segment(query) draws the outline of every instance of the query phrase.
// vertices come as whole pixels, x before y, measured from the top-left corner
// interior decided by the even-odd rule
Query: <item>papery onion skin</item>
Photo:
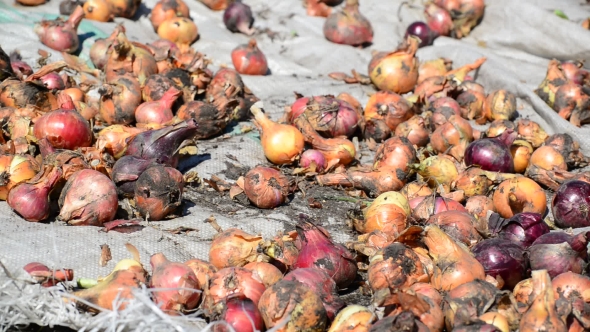
[[[113,220],[116,214],[118,206],[118,199],[115,185],[107,176],[97,171],[88,169],[79,171],[73,174],[68,180],[63,188],[59,199],[60,211],[59,218],[71,225],[85,225],[100,226],[104,223]]]
[[[523,247],[507,239],[501,238],[493,238],[484,240],[476,244],[472,249],[475,258],[481,263],[485,270],[486,274],[490,275],[493,277],[500,276],[504,282],[504,289],[512,290],[516,284],[525,278],[527,264]]]
[[[304,114],[315,130],[323,136],[328,138],[342,136],[352,137],[356,132],[360,117],[360,111],[346,101],[329,96],[315,96],[311,97],[303,97],[296,100],[291,107],[291,120],[292,122],[298,117]]]
[[[339,310],[345,306],[345,302],[339,297],[336,284],[332,278],[323,270],[315,268],[298,268],[285,275],[284,280],[297,281],[303,283],[316,293],[321,299],[327,314],[328,320],[332,322]]]
[[[210,247],[209,254],[209,260],[212,265],[219,269],[229,267],[233,267],[246,265],[247,263],[255,261],[257,256],[256,250],[261,243],[263,239],[261,236],[252,235],[236,228],[229,228],[216,235]]]
[[[271,209],[283,204],[286,200],[289,193],[289,180],[280,172],[272,168],[258,166],[249,171],[244,178],[244,191],[249,200],[256,206],[263,209]]]
[[[254,302],[255,305],[258,305],[261,298],[266,289],[261,280],[253,272],[241,267],[230,267],[221,269],[214,274],[209,283],[209,289],[205,292],[206,296],[204,300],[204,306],[209,309],[213,309],[215,305],[228,298],[237,296],[247,298]]]
[[[410,165],[416,161],[416,151],[410,141],[404,137],[394,137],[390,138],[380,145],[376,152],[373,166],[376,170],[381,167],[392,167],[404,172],[409,172]]]
[[[322,269],[334,280],[339,288],[344,288],[350,285],[356,277],[357,273],[357,266],[351,253],[343,246],[334,242],[320,229],[314,224],[304,218],[297,224],[297,231],[302,242],[299,255],[294,265],[294,268],[307,268],[309,267]]]
[[[590,226],[590,184],[579,180],[572,180],[564,183],[559,187],[554,196],[551,204],[552,206],[552,210],[556,225],[561,228],[577,228]]]
[[[528,212],[521,213],[517,213],[509,219],[504,221],[499,224],[494,224],[495,218],[490,217],[489,223],[492,233],[499,232],[497,236],[506,238],[513,242],[518,243],[526,249],[531,246],[536,239],[542,235],[550,232],[549,226],[545,223],[541,214]]]
[[[217,270],[217,268],[210,263],[203,260],[197,259],[192,259],[183,263],[193,270],[201,288],[203,289],[207,289],[209,285],[209,281]]]
[[[258,306],[265,322],[265,326],[270,329],[276,326],[284,326],[278,331],[323,331],[327,326],[327,315],[320,297],[305,285],[297,281],[281,280],[266,290],[260,299]]]
[[[492,284],[483,280],[474,280],[459,286],[455,288],[446,294],[443,309],[447,331],[454,331],[458,325],[462,325],[482,314],[487,309],[486,306],[488,300],[495,297],[498,291]]]

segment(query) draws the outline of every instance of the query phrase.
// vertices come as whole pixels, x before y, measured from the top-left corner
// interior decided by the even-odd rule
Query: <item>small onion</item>
[[[257,255],[256,250],[263,240],[261,236],[257,236],[249,234],[241,230],[234,228],[229,228],[216,235],[210,247],[209,254],[209,260],[213,266],[219,269],[229,267],[242,266],[250,262],[255,262]]]
[[[161,220],[178,208],[182,202],[182,198],[184,186],[184,181],[182,173],[171,167],[167,167],[160,165],[155,165],[146,169],[138,178],[135,184],[135,195],[136,207],[144,218],[151,220]]]
[[[368,72],[372,82],[381,90],[391,91],[397,93],[403,94],[412,90],[416,84],[418,79],[418,71],[419,61],[415,56],[420,40],[412,36],[408,36],[404,43],[401,44],[396,51],[389,53],[380,53],[374,56],[369,64],[369,68]]]
[[[258,166],[250,170],[244,177],[244,191],[249,200],[257,207],[265,209],[271,209],[276,207],[285,202],[289,193],[289,180],[280,172],[272,168]]]
[[[231,297],[243,297],[249,299],[258,305],[262,295],[266,288],[257,275],[253,272],[241,267],[229,267],[221,269],[214,274],[210,281],[208,290],[206,291],[205,306],[207,308],[213,309],[215,305]]]
[[[173,42],[179,44],[191,45],[197,38],[199,34],[197,26],[191,19],[184,17],[176,17],[163,21],[159,26],[157,30],[158,35],[162,38]]]
[[[353,45],[353,46],[371,43],[373,39],[373,29],[369,20],[359,12],[359,0],[346,0],[345,6],[341,11],[333,13],[327,17],[323,28],[324,36],[330,41],[339,44]]]
[[[153,271],[150,283],[150,287],[155,289],[153,293],[154,301],[163,311],[179,311],[194,309],[198,303],[201,296],[199,283],[192,269],[183,264],[175,262],[171,262],[161,253],[156,253],[150,259],[150,263]]]
[[[235,68],[240,74],[251,75],[266,75],[268,72],[268,65],[266,57],[258,47],[255,39],[250,39],[249,43],[245,45],[238,45],[231,53],[232,62]]]
[[[573,228],[586,227],[590,226],[590,184],[579,180],[574,180],[563,183],[556,192],[551,203],[553,215],[557,226],[561,228]]]
[[[512,290],[516,284],[526,277],[526,267],[527,263],[523,247],[505,238],[493,238],[484,240],[476,244],[472,249],[475,258],[481,263],[485,270],[486,274],[490,275],[495,278],[499,276],[503,279],[505,289]]]

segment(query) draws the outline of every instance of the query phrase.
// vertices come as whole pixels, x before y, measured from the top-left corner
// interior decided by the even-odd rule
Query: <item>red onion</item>
[[[225,324],[216,324],[212,329],[213,332],[227,332],[231,331],[242,332],[249,332],[264,331],[264,321],[260,312],[252,300],[245,298],[233,297],[226,300],[224,304],[224,308],[222,313],[219,317],[219,319],[224,321],[234,330],[230,330]]]
[[[66,104],[60,103],[62,108],[47,113],[40,117],[35,123],[33,130],[34,134],[37,139],[45,138],[50,142],[52,146],[56,148],[73,150],[80,147],[89,147],[92,142],[92,134],[89,123],[74,109],[69,96],[65,94],[59,94],[59,101],[66,101]]]
[[[453,27],[453,22],[449,12],[433,3],[430,2],[425,5],[424,13],[426,17],[426,21],[431,31],[436,35],[444,36],[448,36]]]
[[[160,165],[155,165],[146,169],[137,179],[135,189],[135,196],[136,206],[142,216],[150,220],[161,220],[180,206],[182,202],[182,198],[184,183],[183,175],[177,170],[173,168]]]
[[[253,75],[265,75],[269,72],[267,60],[263,52],[258,47],[255,39],[250,39],[249,43],[247,44],[237,46],[231,53],[232,62],[235,68],[240,74]]]
[[[11,58],[10,64],[12,69],[15,74],[19,79],[23,79],[25,75],[26,76],[33,74],[33,71],[31,67],[25,62],[21,60],[14,60]]]
[[[561,69],[567,80],[569,80],[578,85],[584,85],[587,80],[590,79],[590,72],[586,71],[587,70],[582,69],[583,63],[576,61],[575,62],[569,61],[565,61],[561,63]]]
[[[251,35],[256,31],[252,27],[254,20],[250,6],[243,4],[241,0],[237,0],[229,5],[226,9],[223,15],[223,21],[228,30],[235,32],[239,32],[243,33],[247,35]]]
[[[182,95],[182,91],[173,87],[166,91],[160,100],[145,102],[138,106],[135,111],[135,118],[137,123],[142,123],[147,124],[151,123],[160,124],[164,124],[173,119],[172,106],[177,99]]]
[[[552,203],[552,210],[556,225],[561,228],[573,228],[586,227],[590,226],[590,185],[589,183],[577,180],[568,181],[560,185],[553,198]]]
[[[63,269],[51,270],[45,265],[41,263],[37,262],[33,262],[24,266],[23,268],[33,279],[39,283],[44,287],[48,287],[55,286],[57,283],[67,281],[73,281],[74,273],[72,269]]]
[[[256,306],[265,290],[265,286],[257,275],[251,271],[241,267],[229,267],[221,269],[214,274],[210,280],[209,287],[206,293],[206,297],[204,300],[204,307],[209,310],[214,310],[219,303],[229,298],[236,297],[250,299]]]
[[[157,164],[154,159],[146,160],[132,156],[122,156],[114,165],[111,171],[111,177],[117,188],[117,193],[122,196],[127,197],[133,197],[135,190],[135,184],[140,175],[148,168]]]
[[[244,192],[250,201],[259,208],[266,209],[271,209],[276,207],[285,202],[289,193],[289,180],[279,171],[275,169],[266,167],[259,166],[250,170],[244,177]]]
[[[128,142],[128,147],[125,154],[148,160],[153,158],[159,163],[175,167],[178,162],[178,158],[177,151],[179,147],[185,140],[193,138],[196,135],[197,125],[194,120],[190,119],[175,125],[156,130],[151,130],[139,133],[133,139]]]
[[[541,236],[550,232],[549,226],[545,223],[541,214],[529,212],[525,212],[521,213],[518,213],[508,219],[504,219],[495,213],[491,215],[488,222],[488,226],[492,234],[498,234],[499,237],[502,237],[519,244],[526,249],[530,247],[535,240]]]
[[[89,169],[85,169],[75,173],[69,178],[64,187],[59,198],[60,213],[59,218],[71,225],[85,225],[100,226],[104,223],[113,220],[117,211],[118,203],[116,188],[113,182],[105,175],[101,172]]]
[[[418,21],[411,24],[407,27],[406,32],[404,38],[407,38],[408,35],[412,35],[417,37],[422,41],[419,43],[419,47],[430,46],[434,40],[432,32],[428,25],[425,22]]]
[[[441,197],[439,196],[435,197],[431,196],[423,197],[417,197],[409,201],[409,205],[412,210],[412,217],[418,220],[424,221],[429,219],[433,215],[435,215],[445,211],[451,211],[455,210],[464,212],[468,212],[460,203],[450,199]]]
[[[467,166],[475,165],[479,165],[483,170],[506,173],[514,173],[514,164],[510,149],[512,143],[516,137],[516,133],[511,130],[505,130],[499,137],[479,139],[469,144],[465,152],[465,157],[464,161]]]
[[[301,246],[300,253],[296,262],[293,268],[304,268],[311,267],[324,270],[336,283],[339,288],[344,288],[351,284],[356,277],[357,271],[357,265],[351,253],[343,246],[332,241],[330,237],[321,230],[304,215],[300,215],[301,219],[297,226],[297,231],[301,239]]]
[[[587,264],[587,251],[588,239],[590,236],[590,232],[581,233],[575,236],[570,235],[564,232],[554,232],[542,235],[536,240],[528,250],[529,254],[530,266],[532,270],[546,270],[552,278],[562,273],[569,271],[580,274],[584,272]]]
[[[34,31],[39,37],[41,42],[50,48],[60,52],[73,53],[77,51],[79,47],[79,39],[77,33],[78,26],[84,17],[84,11],[82,7],[78,6],[69,17],[67,21],[63,21],[60,17],[52,21],[46,21],[44,20],[35,24]]]
[[[158,253],[151,256],[150,260],[150,264],[152,268],[152,277],[150,281],[150,288],[156,288],[152,294],[154,302],[164,311],[181,311],[193,309],[197,306],[200,298],[200,286],[196,277],[192,269],[184,264],[175,262],[170,262],[162,253]]]
[[[35,177],[27,182],[21,183],[12,188],[9,193],[7,199],[8,205],[16,212],[26,220],[35,222],[47,219],[50,212],[49,194],[62,175],[62,170],[58,167],[54,167],[50,165],[46,165],[42,171]]]
[[[61,90],[65,89],[65,84],[61,76],[55,72],[51,72],[41,77],[40,79],[43,84],[47,89],[51,90],[55,89],[57,90]]]
[[[339,297],[337,290],[337,286],[333,279],[322,269],[314,268],[297,268],[284,276],[283,280],[297,281],[306,285],[316,293],[320,298],[327,313],[328,318],[331,322],[335,317],[339,310],[345,306],[345,302]]]
[[[296,100],[291,107],[291,121],[293,121],[302,114],[306,115],[307,119],[315,130],[323,136],[328,138],[342,136],[352,137],[356,131],[359,120],[359,115],[352,105],[345,101],[337,99],[332,96],[315,96],[313,97],[303,97]]]
[[[319,150],[310,149],[303,152],[300,157],[299,164],[300,167],[308,168],[314,165],[316,172],[320,172],[324,170],[327,166],[327,162],[324,156]]]
[[[341,11],[333,13],[326,19],[323,30],[324,31],[324,35],[329,41],[340,44],[353,45],[353,46],[371,43],[373,39],[373,30],[369,21],[359,11],[359,0],[346,0],[345,6]]]
[[[499,276],[504,282],[504,289],[512,290],[516,284],[526,277],[526,266],[527,264],[523,247],[516,243],[504,238],[490,238],[482,241],[478,243],[471,249],[476,259],[481,263],[485,270],[486,274],[490,275],[495,278]]]

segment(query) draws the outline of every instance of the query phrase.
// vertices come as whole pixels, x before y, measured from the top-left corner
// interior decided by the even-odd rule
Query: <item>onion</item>
[[[40,79],[43,84],[47,89],[52,90],[62,90],[65,88],[65,84],[63,80],[60,75],[54,72],[51,72],[41,77]]]
[[[112,273],[93,287],[86,289],[81,289],[71,294],[77,299],[81,299],[80,305],[86,308],[88,303],[90,303],[97,307],[107,310],[125,310],[129,302],[134,298],[133,291],[139,290],[145,282],[145,278],[142,274],[128,270],[117,270]],[[99,310],[91,309],[94,312]]]
[[[367,120],[360,120],[359,124],[363,133],[363,137],[368,140],[374,140],[377,144],[385,140],[390,137],[392,133],[390,129],[384,120],[376,119],[369,119]]]
[[[347,165],[354,161],[356,154],[356,149],[353,143],[349,140],[345,138],[324,138],[315,131],[310,123],[307,119],[306,115],[302,114],[301,116],[297,117],[294,121],[295,126],[301,131],[306,142],[310,143],[314,149],[320,151],[326,159],[328,165],[334,165],[338,164],[343,165]]]
[[[350,285],[355,279],[357,272],[357,267],[353,257],[347,249],[341,245],[333,242],[331,238],[310,221],[302,218],[297,225],[297,232],[302,241],[299,255],[297,260],[294,265],[294,268],[305,268],[312,267],[321,269],[327,273],[336,283],[339,288],[344,288]]]
[[[573,115],[581,109],[585,108],[589,100],[589,96],[583,91],[582,87],[570,81],[569,81],[558,87],[555,96],[555,100],[552,108],[563,118],[572,122],[574,117]]]
[[[383,167],[376,170],[371,167],[364,167],[354,170],[349,170],[345,173],[335,173],[320,175],[316,175],[316,181],[321,185],[329,186],[352,187],[365,191],[371,196],[376,196],[389,191],[399,191],[405,184],[406,178],[399,175],[406,175],[391,167]]]
[[[556,298],[562,297],[572,301],[578,297],[582,297],[587,303],[589,294],[588,291],[590,288],[590,277],[578,274],[570,271],[558,275],[552,279],[552,285]]]
[[[117,188],[117,192],[120,196],[127,197],[133,197],[135,193],[136,182],[140,175],[148,168],[157,164],[153,159],[149,160],[146,160],[132,156],[123,156],[115,163],[112,169],[111,177]]]
[[[586,227],[590,226],[590,184],[579,180],[573,180],[563,183],[557,190],[551,204],[552,210],[556,225],[561,228],[573,228]]]
[[[116,188],[112,181],[105,175],[97,171],[88,169],[76,172],[67,181],[62,191],[59,199],[60,213],[59,218],[71,225],[85,225],[100,226],[104,223],[113,220],[117,211],[118,203]]]
[[[585,270],[587,263],[587,251],[588,239],[590,236],[590,232],[584,232],[574,236],[561,232],[543,234],[536,239],[528,250],[529,254],[530,265],[532,270],[547,270],[550,276],[554,277],[562,273],[569,271],[581,274]]]
[[[348,102],[329,96],[315,96],[311,98],[305,97],[297,99],[291,107],[291,121],[303,114],[312,125],[314,129],[325,137],[334,137],[343,136],[352,137],[356,131],[360,116],[358,111]]]
[[[358,305],[351,304],[342,309],[335,318],[328,331],[329,332],[361,331],[368,331],[373,321],[376,320],[376,315],[366,307]]]
[[[422,47],[432,45],[435,36],[428,25],[426,23],[419,21],[411,23],[407,28],[404,38],[406,38],[410,35],[414,36],[420,39],[419,47]]]
[[[176,100],[183,92],[175,88],[171,88],[164,94],[160,100],[156,101],[146,102],[138,106],[135,112],[135,118],[137,123],[152,124],[164,124],[172,120],[173,116],[172,109],[171,111],[172,106]]]
[[[494,205],[501,216],[505,218],[510,218],[515,214],[521,212],[531,212],[543,214],[546,209],[546,194],[539,185],[529,178],[523,177],[515,177],[517,178],[507,179],[501,183],[494,193],[493,197]]]
[[[467,36],[470,32],[479,22],[483,16],[485,8],[484,0],[463,0],[459,1],[451,0],[435,0],[434,3],[449,12],[454,20],[454,27],[452,34],[454,37],[460,39]]]
[[[341,11],[330,14],[325,21],[323,29],[324,35],[329,41],[339,44],[343,44],[356,46],[371,43],[373,39],[373,30],[369,20],[359,12],[359,0],[346,0],[345,5]]]
[[[489,309],[489,306],[493,305],[498,292],[496,288],[491,284],[482,280],[474,280],[459,286],[455,288],[446,294],[443,309],[447,331],[456,331],[457,327],[465,324],[482,314]]]
[[[565,61],[560,64],[563,73],[567,80],[571,81],[576,84],[580,85],[584,85],[590,77],[590,73],[583,69],[583,62],[577,61]]]
[[[264,321],[256,305],[251,299],[244,299],[237,297],[229,298],[223,304],[224,308],[219,318],[228,324],[230,328],[229,330],[225,324],[216,324],[212,329],[213,332],[225,332],[234,331],[247,332],[264,331]]]
[[[511,120],[515,117],[516,113],[516,96],[513,94],[505,90],[496,90],[488,95],[484,103],[484,112],[487,119],[491,121],[496,120]]]
[[[529,248],[536,239],[542,235],[550,232],[550,228],[544,221],[541,214],[537,213],[525,212],[523,213],[517,213],[509,219],[503,219],[498,217],[498,215],[492,215],[488,221],[490,230],[492,234],[496,234],[500,237],[506,238],[513,242],[520,244],[525,249]]]
[[[567,172],[567,166],[562,155],[551,146],[543,146],[534,151],[530,159],[525,175],[539,183],[552,189],[556,191],[560,183],[574,176]]]
[[[225,9],[231,1],[229,0],[198,0],[212,10],[217,11]]]
[[[468,121],[459,116],[453,115],[448,119],[448,121],[436,129],[431,136],[430,143],[434,150],[440,154],[449,154],[459,161],[463,160],[466,149],[469,144],[473,139],[473,130]]]
[[[417,172],[420,176],[431,188],[436,189],[441,185],[446,188],[450,188],[451,183],[458,177],[458,173],[457,168],[454,163],[450,160],[441,156],[433,156],[422,161],[419,165],[415,167]],[[445,190],[445,192],[449,192],[451,190]]]
[[[429,282],[429,276],[418,255],[409,247],[401,243],[395,242],[378,251],[375,255],[371,256],[368,272],[367,279],[374,294],[378,294],[384,291],[389,292],[390,289],[403,289],[417,282]]]
[[[238,101],[234,101],[226,107],[222,109],[219,109],[213,104],[201,101],[191,101],[181,106],[176,114],[176,118],[184,120],[193,119],[199,124],[195,138],[198,139],[205,139],[210,138],[222,133],[232,119],[232,114],[229,113],[229,105],[236,105]]]
[[[479,165],[483,170],[506,173],[514,173],[514,163],[509,148],[514,140],[516,134],[509,130],[504,132],[497,138],[486,138],[474,141],[469,145],[465,151],[465,163],[467,166],[472,165]]]
[[[484,240],[476,244],[472,249],[475,258],[481,263],[485,270],[486,274],[490,275],[495,278],[499,277],[503,279],[505,289],[512,290],[516,284],[525,278],[527,263],[524,250],[522,246],[505,238],[493,238]]]
[[[105,0],[88,0],[84,3],[83,7],[85,15],[84,18],[91,20],[102,22],[107,22],[112,20],[113,16],[110,9],[108,2]]]
[[[279,124],[269,119],[257,105],[251,106],[251,111],[255,118],[256,123],[261,129],[261,143],[266,157],[272,162],[279,165],[291,163],[300,155],[303,150],[304,144],[304,137],[294,126],[283,124]]]
[[[263,209],[271,209],[283,204],[286,200],[290,190],[289,180],[280,172],[272,168],[259,166],[252,169],[245,175],[244,182],[244,191],[249,200],[256,206]]]
[[[510,148],[510,151],[513,159],[514,165],[514,171],[517,173],[524,173],[529,164],[530,159],[533,152],[533,148],[531,144],[526,141],[522,140],[515,140]]]
[[[110,9],[112,13],[115,17],[121,17],[129,19],[134,18],[135,14],[139,8],[141,2],[136,0],[107,0]]]
[[[128,147],[124,154],[148,160],[153,158],[159,163],[174,167],[178,164],[178,149],[184,141],[194,137],[197,127],[196,121],[192,120],[186,120],[175,125],[156,130],[150,130],[139,133],[128,141]]]
[[[13,187],[9,192],[7,198],[8,205],[25,220],[35,222],[44,220],[48,218],[50,212],[49,193],[60,179],[62,175],[61,168],[49,165],[45,165],[43,169],[33,178],[26,182],[21,183]]]
[[[91,145],[92,141],[92,134],[89,123],[75,110],[69,109],[58,109],[45,114],[36,121],[33,130],[34,134],[37,139],[45,138],[50,142],[52,146],[56,148],[73,150],[80,147],[87,147]],[[71,104],[71,98],[67,95],[60,95],[60,99],[68,99]]]
[[[406,184],[399,192],[406,197],[408,201],[412,201],[414,198],[430,196],[433,194],[433,191],[429,188],[427,184],[419,181],[415,181]],[[415,208],[415,206],[410,206],[411,209]]]
[[[486,120],[484,115],[483,106],[486,98],[485,93],[474,90],[469,89],[465,91],[460,93],[456,98],[456,100],[459,105],[461,109],[461,115],[465,118],[471,120],[475,120],[479,123],[485,123]]]
[[[257,248],[262,242],[262,237],[251,235],[241,230],[234,228],[229,228],[216,235],[210,247],[209,254],[209,260],[213,266],[219,269],[229,267],[239,267],[251,262],[255,262],[259,256],[257,253]]]
[[[401,94],[406,93],[412,90],[416,84],[418,79],[418,70],[419,62],[415,55],[420,42],[416,37],[409,36],[394,52],[388,53],[380,53],[374,56],[369,64],[369,68],[368,72],[372,82],[376,85],[378,89],[390,91]]]
[[[263,283],[265,287],[269,287],[283,278],[282,272],[275,266],[269,263],[265,262],[251,262],[243,266],[247,269],[255,273],[260,278]]]
[[[277,326],[282,327],[286,331],[323,331],[327,326],[327,316],[326,311],[319,295],[314,292],[311,288],[300,282],[287,280],[281,280],[266,290],[260,299],[258,307],[264,319],[266,328],[271,329]]]
[[[41,43],[42,43],[52,49],[60,52],[73,53],[77,51],[79,47],[79,39],[77,33],[77,29],[84,16],[84,9],[79,5],[72,13],[66,21],[60,18],[52,21],[43,21],[36,23],[33,29],[35,33],[39,36]]]
[[[416,331],[423,332],[430,331],[430,329],[416,318],[414,314],[410,311],[401,311],[401,307],[399,310],[393,312],[393,315],[384,318],[379,320],[374,324],[371,327],[370,331],[374,332],[389,331],[393,330],[406,331]]]
[[[237,0],[229,5],[225,10],[223,17],[223,21],[228,30],[235,32],[239,32],[243,33],[247,35],[251,35],[256,31],[252,27],[254,20],[250,6],[247,5],[241,2],[241,0]]]
[[[401,232],[406,229],[407,223],[407,219],[410,213],[410,208],[406,197],[399,193],[395,192],[387,192],[378,196],[368,208],[363,211],[363,219],[354,221],[354,228],[359,232],[365,234],[373,232],[377,230],[394,237],[398,237]]]
[[[125,152],[127,148],[126,140],[133,137],[141,132],[145,131],[145,129],[132,127],[128,127],[121,125],[112,125],[101,130],[97,135],[96,145],[99,149],[103,149],[117,159],[121,158]]]
[[[229,267],[221,269],[214,274],[210,281],[209,287],[205,294],[204,305],[208,310],[214,310],[217,305],[228,298],[237,297],[250,299],[257,306],[265,289],[265,287],[257,275],[253,272],[241,267]]]
[[[90,59],[94,65],[97,69],[102,70],[106,64],[110,56],[110,55],[107,51],[113,43],[120,31],[125,31],[123,24],[119,24],[115,26],[113,31],[109,37],[105,39],[101,38],[95,40],[90,49],[89,54]]]
[[[476,222],[475,218],[467,212],[461,211],[444,211],[433,215],[428,219],[427,224],[432,225],[436,225],[454,240],[467,246],[471,246],[482,240],[482,238],[477,231],[474,226]]]
[[[431,31],[437,35],[444,36],[448,36],[453,27],[453,22],[451,16],[449,12],[433,3],[430,2],[425,5],[424,12],[426,17],[426,21]]]
[[[366,121],[373,120],[384,120],[390,130],[395,131],[398,125],[414,116],[414,110],[411,104],[404,98],[398,94],[384,91],[380,91],[372,95],[366,105],[364,115]]]
[[[488,211],[496,212],[494,208],[492,199],[486,196],[480,195],[474,195],[476,196],[469,197],[465,203],[465,207],[468,212],[473,215],[479,220],[485,220],[487,216]]]
[[[528,119],[518,119],[515,123],[517,132],[519,137],[530,143],[535,148],[537,148],[543,144],[549,135],[541,128],[539,124],[535,122]]]
[[[250,39],[248,44],[238,46],[233,50],[231,54],[233,65],[240,74],[251,75],[266,75],[268,72],[268,65],[266,57],[258,47],[255,39]]]
[[[157,31],[159,27],[164,21],[177,17],[181,17],[190,18],[189,8],[188,7],[183,0],[159,0],[152,9],[151,12],[150,20],[155,31]]]
[[[550,136],[546,139],[545,144],[553,147],[556,151],[560,152],[567,162],[568,166],[573,167],[583,167],[588,164],[587,159],[583,154],[579,151],[580,147],[578,142],[574,141],[572,137],[569,134],[565,133],[563,134],[555,134]]]
[[[496,120],[491,123],[486,132],[486,136],[490,138],[497,137],[501,136],[501,134],[510,129],[515,131],[516,130],[516,126],[515,125],[512,121],[506,120]]]
[[[327,314],[328,320],[332,322],[339,310],[345,306],[345,302],[339,297],[337,290],[337,286],[333,279],[322,269],[314,268],[298,268],[285,275],[283,280],[300,282],[310,288],[313,292],[319,296],[323,304]]]
[[[171,262],[160,252],[151,256],[150,260],[150,264],[152,268],[152,277],[150,281],[150,287],[155,289],[152,293],[154,302],[164,311],[179,312],[192,309],[196,307],[200,298],[200,286],[194,272],[187,266],[181,263]]]
[[[32,262],[25,265],[23,268],[36,282],[41,284],[41,286],[45,287],[49,287],[54,286],[58,283],[68,281],[73,281],[74,273],[72,269],[63,269],[51,270],[45,265],[41,263],[36,262]]]
[[[189,18],[183,17],[175,17],[162,21],[157,30],[158,35],[160,38],[168,40],[180,45],[189,45],[193,43],[197,38],[199,34],[197,25]]]
[[[432,120],[435,129],[447,122],[448,122],[451,116],[455,115],[459,117],[461,116],[461,107],[457,101],[449,97],[438,97],[431,102],[429,108],[433,112],[432,116]]]
[[[35,177],[39,170],[39,164],[29,155],[0,155],[0,200],[6,200],[9,192],[13,187],[20,183]]]
[[[495,312],[488,312],[484,314],[479,316],[478,319],[488,324],[487,326],[492,325],[496,327],[499,331],[500,332],[510,332],[510,328],[509,323],[506,317],[505,318],[502,314]]]
[[[419,77],[417,83],[419,84],[427,79],[432,77],[445,76],[446,73],[452,69],[452,60],[445,58],[437,58],[437,59],[421,62],[419,66]]]
[[[137,79],[140,84],[144,84],[146,79],[150,76],[157,73],[158,69],[156,61],[152,54],[147,47],[140,47],[128,40],[124,29],[120,29],[115,37],[109,50],[110,55],[103,69],[107,83],[112,83],[118,81],[123,74],[128,74]],[[142,92],[136,89],[137,95],[140,96]],[[161,26],[159,30],[163,28]]]
[[[27,76],[33,74],[32,68],[25,62],[20,58],[20,54],[12,52],[10,58],[10,68],[3,68],[2,70],[8,75],[12,75],[12,71],[16,77],[22,80]],[[12,54],[18,54],[18,57],[13,58]],[[2,79],[2,76],[0,76],[0,79]]]
[[[401,123],[396,127],[395,132],[395,136],[407,138],[413,145],[420,147],[424,147],[428,144],[429,140],[429,132],[426,128],[424,118],[417,115],[415,115],[406,121]]]
[[[545,78],[539,86],[534,92],[551,107],[554,107],[555,95],[556,92],[560,86],[567,82],[567,79],[561,69],[560,62],[554,59],[548,62],[548,69]]]
[[[321,172],[325,170],[327,166],[327,162],[323,154],[315,149],[310,149],[303,152],[300,157],[299,164],[300,167],[307,168],[314,172]]]
[[[476,279],[485,279],[485,272],[483,266],[476,260],[466,248],[456,243],[438,227],[433,225],[430,225],[425,228],[426,235],[424,241],[435,264],[434,272],[431,283],[439,290],[451,290],[461,285],[472,281]]]
[[[129,74],[125,74],[112,79],[106,84],[99,88],[98,92],[101,94],[99,109],[100,115],[103,120],[109,124],[131,124],[135,119],[135,110],[141,103],[141,91],[139,82],[136,78]]]
[[[409,172],[411,164],[413,164],[416,160],[416,151],[407,138],[399,137],[392,137],[379,146],[376,152],[373,166],[375,169],[382,168],[395,168],[400,172],[407,173],[398,175],[401,178],[405,178]]]
[[[148,168],[140,175],[135,184],[135,196],[136,206],[142,216],[149,220],[161,220],[178,208],[182,202],[182,198],[184,183],[183,175],[177,170],[171,167],[165,167],[161,165],[156,165]]]
[[[559,316],[556,310],[555,300],[550,277],[547,271],[543,270],[539,271],[532,271],[533,289],[534,296],[530,307],[523,315],[520,321],[519,327],[519,331],[524,332],[543,331],[541,330],[552,331],[567,331],[566,325]]]

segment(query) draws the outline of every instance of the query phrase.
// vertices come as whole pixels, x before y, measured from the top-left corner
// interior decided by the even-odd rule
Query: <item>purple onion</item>
[[[515,285],[526,277],[526,268],[527,264],[524,249],[520,244],[513,242],[506,238],[490,238],[482,241],[476,244],[472,249],[475,258],[481,263],[484,268],[486,273],[494,277],[500,276],[505,281],[504,288],[509,290],[513,289]]]
[[[57,90],[61,90],[65,89],[65,84],[61,76],[54,72],[45,75],[40,78],[40,79],[45,87],[50,90],[56,89]]]
[[[310,167],[314,162],[316,166],[316,171],[320,172],[324,170],[327,166],[327,161],[324,156],[319,150],[310,149],[303,152],[300,157],[299,163],[300,167],[305,167],[303,168]]]
[[[491,138],[485,138],[474,141],[466,148],[465,152],[464,161],[467,166],[478,165],[484,170],[496,172],[509,173],[514,173],[514,162],[509,148],[516,136],[516,133],[512,130],[508,129],[501,134],[500,136]]]
[[[529,212],[524,212],[522,213],[518,213],[508,219],[501,218],[498,214],[494,213],[490,218],[488,223],[491,233],[507,239],[511,241],[519,244],[525,249],[531,246],[534,241],[542,235],[550,232],[549,226],[545,223],[541,214]]]
[[[176,167],[178,163],[178,158],[177,151],[180,146],[185,140],[194,138],[196,136],[198,127],[196,123],[193,119],[189,119],[172,126],[165,127],[157,130],[149,130],[138,134],[129,142],[125,154],[146,160],[153,159],[158,163]]]
[[[421,41],[419,47],[430,46],[434,40],[432,31],[426,23],[418,21],[409,25],[406,31],[405,37],[412,35],[418,37]]]
[[[235,32],[239,32],[243,33],[247,35],[252,35],[256,31],[252,27],[254,20],[250,7],[239,0],[237,0],[229,5],[226,9],[223,16],[223,21],[228,30]]]
[[[575,273],[582,274],[585,270],[587,263],[587,251],[588,239],[590,236],[590,232],[586,232],[573,236],[563,232],[554,232],[541,235],[528,250],[529,256],[530,266],[532,270],[546,269],[552,279],[562,273],[570,271]]]
[[[125,197],[133,197],[135,189],[135,182],[146,169],[153,165],[157,165],[154,159],[146,160],[132,156],[123,156],[116,162],[112,168],[111,177],[117,188],[118,195]]]
[[[556,225],[561,228],[577,228],[590,226],[590,184],[579,180],[574,180],[563,183],[558,189],[552,201],[552,210]]]
[[[309,287],[319,296],[323,303],[330,321],[332,321],[340,309],[342,309],[346,304],[339,296],[337,291],[338,289],[336,284],[332,278],[323,270],[315,268],[299,268],[290,272],[284,276],[283,280],[288,280],[301,282]]]

